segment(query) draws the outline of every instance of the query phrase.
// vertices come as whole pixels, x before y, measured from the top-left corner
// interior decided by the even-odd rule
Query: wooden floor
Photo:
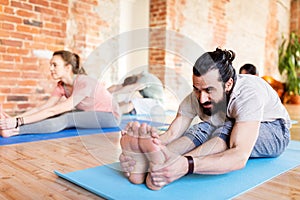
[[[70,199],[74,200],[103,199],[69,182],[57,177],[53,172],[55,170],[65,173],[92,167],[117,161],[120,153],[119,143],[120,133],[109,133],[107,134],[101,134],[52,140],[19,144],[4,146],[0,146],[0,199],[10,199],[14,200],[25,199],[44,199]],[[245,199],[249,200],[266,199],[278,199],[282,200],[287,199],[300,199],[300,165],[298,167],[271,180],[243,194],[235,199]],[[292,139],[300,140],[300,110],[300,106],[287,106],[292,119],[299,121],[299,123],[293,126],[291,130],[292,134]]]

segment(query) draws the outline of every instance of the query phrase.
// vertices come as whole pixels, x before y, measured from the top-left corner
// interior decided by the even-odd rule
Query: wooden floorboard
[[[1,173],[0,190],[1,192],[0,199],[60,199],[103,199],[69,182],[57,177],[53,172],[54,170],[58,170],[64,173],[102,165],[85,147],[80,137],[72,137],[74,138],[69,138],[43,141],[4,146],[0,146],[0,163]],[[101,136],[94,135],[94,140],[98,140]]]
[[[69,199],[76,200],[103,199],[63,179],[57,177],[53,172],[55,170],[65,173],[97,166],[118,161],[118,157],[120,153],[119,141],[120,133],[108,133],[102,134],[67,138],[34,142],[3,146],[0,146],[0,199],[9,199],[13,200],[24,199],[55,199],[60,200]],[[246,200],[268,199],[300,199],[300,166],[291,170],[235,198],[237,200],[248,199]],[[287,107],[292,119],[300,121],[300,106],[289,106]],[[300,123],[293,125],[291,132],[291,138],[295,140],[300,140]]]

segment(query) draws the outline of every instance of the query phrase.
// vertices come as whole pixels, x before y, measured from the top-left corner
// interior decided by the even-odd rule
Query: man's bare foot
[[[19,130],[16,128],[12,129],[10,129],[0,130],[0,135],[5,138],[6,138],[17,135],[19,134]]]
[[[139,133],[140,138],[139,139],[139,146],[142,152],[144,153],[148,160],[150,164],[150,170],[152,165],[161,165],[165,163],[166,159],[166,158],[163,152],[161,151],[160,142],[157,138],[153,137],[153,135],[157,135],[159,134],[156,134],[157,130],[146,124],[142,124]],[[148,188],[154,190],[158,190],[162,188],[157,186],[156,186],[152,183],[151,176],[151,172],[149,172],[146,179],[146,184]]]
[[[135,168],[131,171],[129,171],[129,180],[133,183],[135,184],[139,184],[144,183],[145,179],[146,173],[148,170],[148,163],[147,159],[143,153],[142,152],[139,146],[139,132],[140,124],[137,122],[129,122],[126,127],[124,131],[122,131],[122,136],[120,142],[122,150],[122,154],[125,156],[129,156],[130,157],[135,161],[135,165],[132,167]]]

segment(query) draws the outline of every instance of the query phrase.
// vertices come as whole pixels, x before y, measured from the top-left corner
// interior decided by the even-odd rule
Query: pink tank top
[[[76,95],[81,96],[86,96],[83,100],[76,105],[74,105],[75,108],[80,110],[87,111],[91,111],[112,112],[116,117],[120,117],[118,104],[114,101],[110,92],[105,88],[104,84],[93,78],[85,75],[78,75],[74,81],[72,94],[70,94],[65,90],[63,81],[58,82],[56,87],[52,94],[54,96],[60,96],[60,97],[64,96],[67,98],[73,94],[75,98]]]

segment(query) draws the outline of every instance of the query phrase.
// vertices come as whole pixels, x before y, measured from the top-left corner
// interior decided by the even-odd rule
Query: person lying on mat
[[[119,126],[120,118],[118,103],[114,103],[111,93],[106,90],[105,85],[86,75],[84,68],[80,64],[80,58],[77,54],[67,51],[62,50],[54,52],[50,64],[50,71],[53,79],[58,81],[57,85],[54,90],[51,96],[46,103],[39,107],[34,108],[18,116],[14,117],[0,118],[0,135],[3,137],[8,137],[19,134],[38,133],[48,133],[60,131],[64,129],[73,127],[80,128],[90,128],[113,127]]]
[[[122,84],[116,84],[109,87],[108,90],[117,97],[121,94],[126,95],[119,103],[120,108],[122,113],[137,114],[148,114],[153,107],[159,107],[163,108],[164,100],[164,91],[162,82],[153,74],[143,71],[143,72],[129,76],[125,78]],[[139,94],[140,98],[135,94],[137,91]]]
[[[130,122],[122,132],[122,136],[120,142],[122,150],[120,160],[122,168],[132,183],[139,184],[145,181],[147,186],[153,190],[158,190],[170,183],[188,174],[221,174],[241,169],[245,166],[249,158],[268,157],[278,157],[286,148],[290,139],[290,119],[287,111],[281,102],[277,94],[267,82],[256,76],[237,75],[232,65],[236,53],[230,50],[223,50],[218,48],[212,52],[207,52],[200,56],[193,67],[193,90],[180,104],[177,115],[166,132],[160,136],[156,129],[146,124],[140,124],[136,122]],[[200,116],[201,122],[190,127],[192,121],[195,116]]]

